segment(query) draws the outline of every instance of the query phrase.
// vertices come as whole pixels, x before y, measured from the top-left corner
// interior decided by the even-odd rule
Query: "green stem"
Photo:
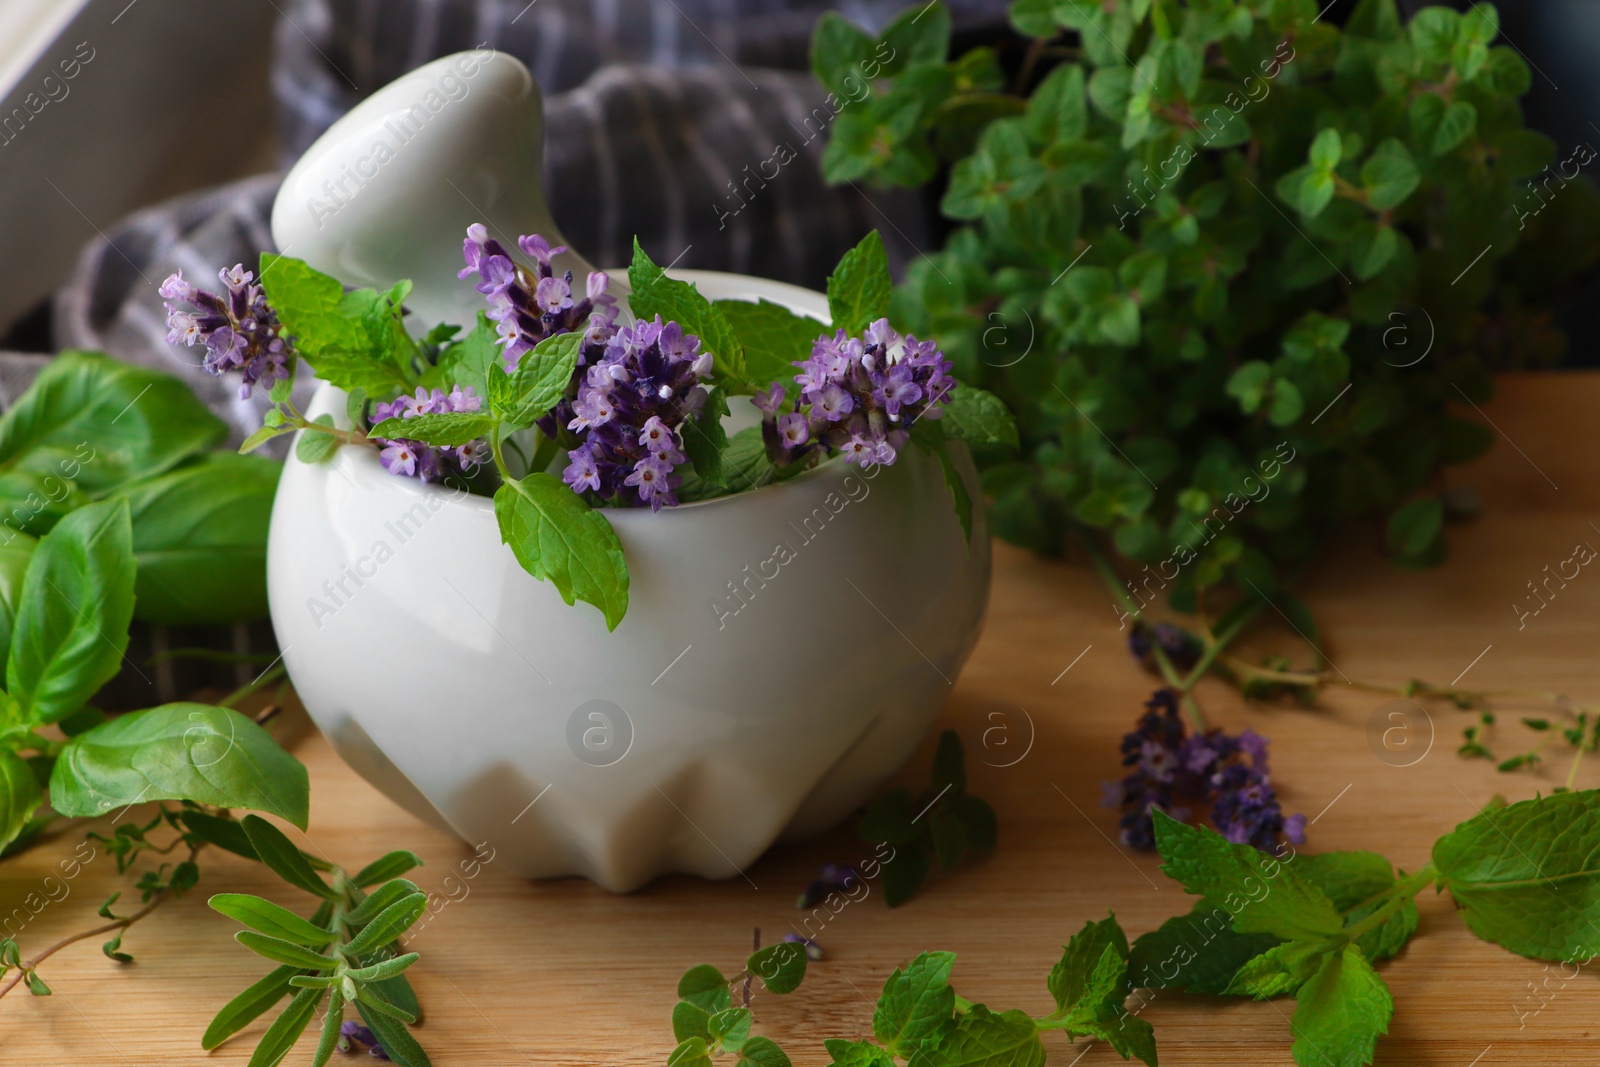
[[[256,679],[234,691],[218,702],[218,706],[232,708],[238,701],[285,676],[286,668],[282,663],[278,662],[260,675]]]
[[[1575,787],[1575,783],[1582,758],[1586,750],[1585,745],[1581,743],[1576,746],[1564,785],[1565,790],[1571,792]]]
[[[974,1002],[956,995],[954,998],[956,1012],[962,1014],[969,1012],[976,1006]]]
[[[1192,669],[1185,683],[1185,690],[1193,687],[1207,672],[1213,663],[1265,606],[1264,602],[1258,601],[1240,613],[1239,617],[1223,631],[1213,636],[1209,644]]]
[[[1383,906],[1343,932],[1347,941],[1353,942],[1369,931],[1381,925],[1393,914],[1414,898],[1420,891],[1437,879],[1438,872],[1430,862],[1417,872],[1396,881],[1385,894],[1389,899]]]

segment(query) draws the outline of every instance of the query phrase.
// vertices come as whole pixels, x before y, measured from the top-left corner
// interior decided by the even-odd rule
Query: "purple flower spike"
[[[1154,693],[1137,725],[1122,741],[1123,762],[1132,771],[1119,782],[1102,783],[1107,806],[1123,808],[1122,840],[1131,846],[1146,849],[1154,846],[1152,811],[1159,808],[1176,818],[1186,817],[1180,801],[1199,800],[1209,804],[1212,824],[1230,841],[1266,850],[1277,846],[1280,836],[1297,845],[1304,843],[1306,821],[1303,815],[1284,816],[1267,772],[1267,740],[1249,729],[1234,738],[1216,728],[1200,735],[1187,735],[1173,690],[1163,689]]]
[[[240,264],[218,273],[226,292],[218,294],[198,289],[182,278],[181,271],[166,278],[159,289],[167,310],[168,344],[204,345],[207,351],[202,364],[207,373],[219,376],[234,369],[242,373],[241,399],[248,399],[258,381],[270,385],[289,376],[292,350],[281,332],[281,326],[254,275]],[[183,302],[191,306],[192,312],[177,306]]]
[[[585,296],[579,300],[573,292],[571,271],[557,277],[551,258],[567,250],[564,245],[553,247],[539,234],[519,236],[517,247],[535,262],[531,269],[516,262],[510,251],[491,237],[481,223],[469,226],[463,248],[464,267],[457,275],[464,279],[476,273],[481,278],[475,288],[486,296],[489,318],[495,322],[502,346],[505,370],[513,371],[523,355],[549,336],[583,330],[586,336],[578,367],[594,364],[616,331],[617,308],[615,298],[607,293],[609,278],[604,272],[592,272],[586,280]],[[570,401],[564,399],[539,427],[552,436],[571,418]]]
[[[459,446],[437,447],[406,438],[389,439],[374,437],[373,441],[381,447],[380,462],[392,474],[431,481],[449,474],[469,473],[485,460],[488,454],[487,442],[475,440]],[[374,426],[390,418],[409,419],[424,415],[478,411],[484,401],[470,388],[457,385],[448,395],[441,390],[418,387],[414,395],[403,394],[394,400],[373,404],[372,422]]]

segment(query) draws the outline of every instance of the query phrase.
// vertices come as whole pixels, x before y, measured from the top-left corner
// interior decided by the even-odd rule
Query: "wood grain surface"
[[[1181,889],[1158,872],[1156,859],[1116,844],[1116,814],[1099,806],[1100,781],[1118,775],[1116,744],[1154,684],[1131,663],[1108,596],[1083,564],[1046,562],[1001,545],[985,636],[955,686],[942,724],[960,731],[971,754],[971,789],[998,809],[1002,838],[992,857],[938,877],[912,904],[890,912],[877,892],[837,913],[819,935],[827,955],[793,997],[756,996],[757,1028],[780,1041],[800,1066],[825,1063],[822,1038],[868,1036],[872,1001],[889,970],[918,951],[940,947],[960,953],[953,982],[961,995],[996,1006],[1048,1010],[1044,977],[1070,934],[1111,907],[1132,936],[1190,906]],[[388,847],[409,846],[428,860],[415,879],[446,903],[411,942],[424,960],[411,972],[428,1016],[419,1034],[438,1065],[663,1064],[673,1044],[669,1022],[677,975],[698,961],[736,970],[757,928],[771,942],[800,918],[793,899],[823,861],[854,862],[870,853],[844,826],[813,842],[776,848],[746,872],[719,882],[670,876],[626,897],[574,880],[529,885],[488,863],[467,879],[459,866],[471,850],[401,812],[343,766],[319,737],[308,732],[292,745],[312,771],[312,820],[306,846],[354,868]],[[1600,547],[1600,466],[1596,463],[1600,375],[1569,373],[1506,378],[1486,414],[1501,436],[1490,455],[1451,479],[1484,492],[1484,517],[1451,529],[1452,557],[1438,570],[1412,574],[1377,562],[1371,530],[1353,528],[1304,586],[1337,672],[1351,679],[1400,685],[1410,678],[1491,688],[1532,687],[1599,701],[1600,573],[1587,568],[1521,630],[1512,603],[1581,541]],[[309,910],[310,904],[242,859],[208,855],[200,890],[160,909],[126,937],[137,963],[118,966],[87,941],[56,955],[42,970],[56,995],[37,999],[15,992],[0,1003],[0,1061],[6,1066],[245,1064],[262,1024],[210,1055],[197,1042],[209,1015],[269,967],[229,939],[234,925],[204,906],[209,891],[256,891]],[[1513,775],[1454,755],[1468,713],[1431,707],[1432,750],[1407,767],[1369,741],[1369,721],[1386,698],[1336,684],[1318,709],[1247,705],[1217,682],[1200,691],[1213,721],[1235,731],[1248,725],[1272,738],[1275,777],[1287,810],[1314,816],[1308,850],[1375,848],[1410,870],[1425,863],[1432,841],[1498,792],[1515,801],[1560,783],[1564,758]],[[1600,1019],[1600,983],[1587,973],[1565,982],[1556,969],[1475,940],[1454,915],[1447,896],[1423,895],[1419,936],[1383,970],[1397,1005],[1377,1063],[1449,1067],[1594,1064]],[[1155,1026],[1162,1064],[1290,1064],[1289,1003],[1227,1003],[1161,994],[1142,1012]],[[19,934],[24,955],[95,921],[94,910],[114,889],[131,887],[103,854],[87,864]],[[23,904],[81,841],[75,831],[0,865],[0,916]],[[1120,1064],[1112,1051],[1047,1035],[1051,1063]],[[1493,744],[1509,753],[1534,738],[1504,715]],[[1286,627],[1265,625],[1245,645],[1294,648]],[[920,784],[931,753],[931,737],[901,777]],[[1580,785],[1600,786],[1600,758],[1581,770]],[[285,1063],[309,1061],[310,1035]]]

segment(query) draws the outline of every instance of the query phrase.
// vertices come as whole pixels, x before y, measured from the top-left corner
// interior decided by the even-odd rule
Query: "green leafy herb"
[[[521,566],[536,578],[551,581],[567,604],[580,599],[601,609],[609,629],[616,629],[627,609],[629,580],[620,542],[606,517],[592,509],[555,476],[538,471],[522,479],[508,481],[495,492],[495,511],[503,541],[510,546]]]
[[[647,320],[659,314],[663,321],[676,321],[688,333],[699,336],[703,350],[712,353],[715,374],[720,384],[733,391],[749,391],[748,373],[743,349],[731,325],[719,305],[714,305],[699,293],[693,284],[671,278],[647,256],[636,239],[628,277],[633,291],[629,298],[630,308],[636,316]]]

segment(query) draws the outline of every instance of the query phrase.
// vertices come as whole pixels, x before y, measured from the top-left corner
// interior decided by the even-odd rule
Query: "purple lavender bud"
[[[815,941],[792,932],[785,935],[782,942],[800,944],[804,946],[805,954],[809,962],[817,962],[823,960],[823,952],[820,945]]]

